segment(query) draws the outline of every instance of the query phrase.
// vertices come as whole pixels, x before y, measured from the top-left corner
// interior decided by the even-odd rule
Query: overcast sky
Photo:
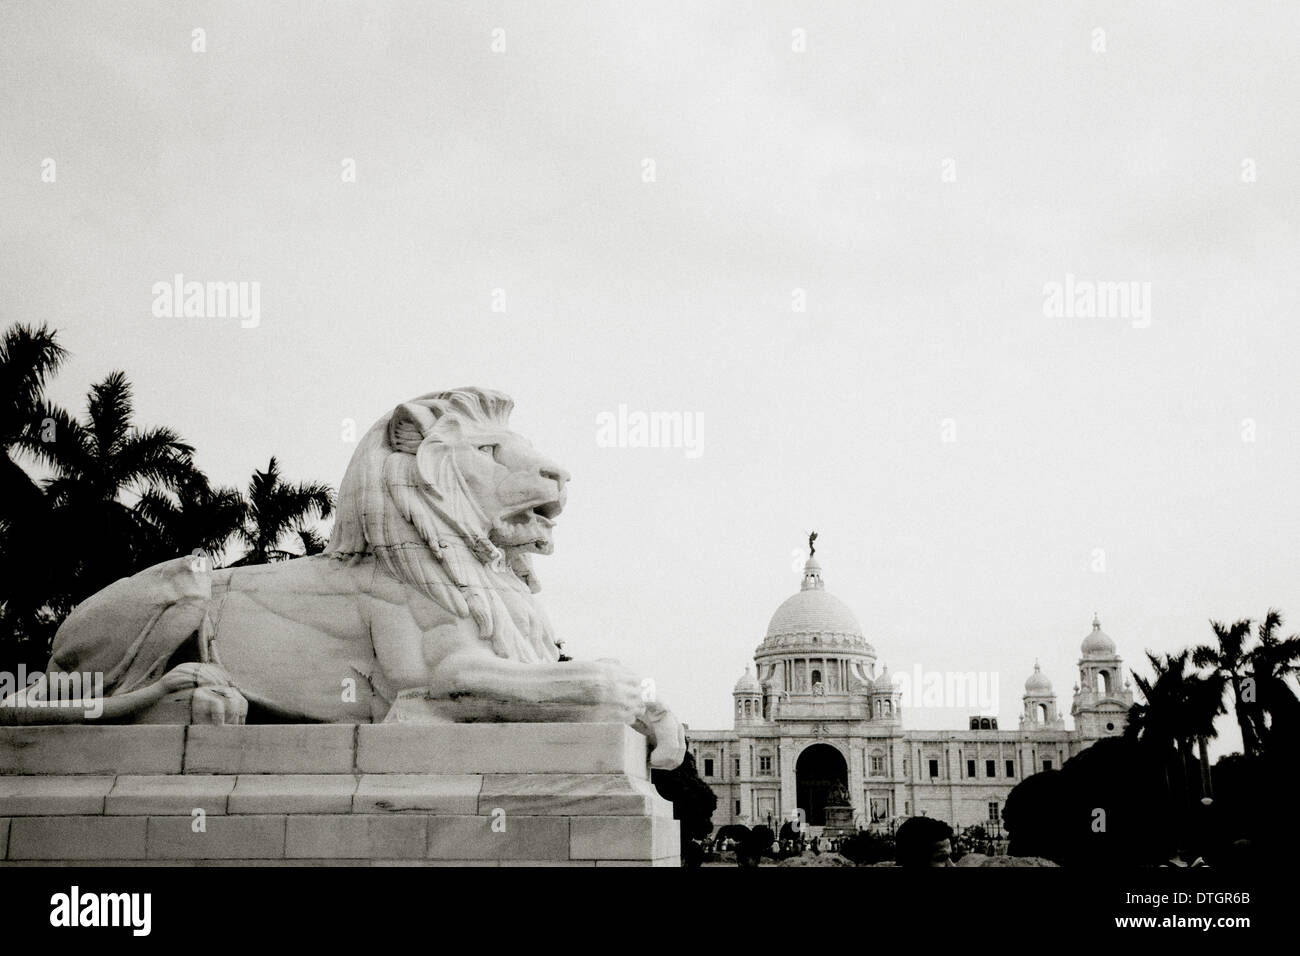
[[[4,4],[0,14],[0,319],[54,324],[73,354],[51,394],[80,409],[87,385],[122,367],[135,384],[140,422],[178,428],[214,481],[241,484],[274,453],[290,476],[339,482],[351,452],[343,420],[365,427],[401,400],[436,389],[479,383],[514,395],[517,427],[574,474],[553,557],[538,559],[543,602],[572,655],[619,658],[655,677],[663,697],[694,727],[730,727],[731,691],[778,604],[799,586],[795,552],[815,527],[827,587],[853,608],[890,668],[996,672],[1004,727],[1014,727],[1024,680],[1039,657],[1067,713],[1079,649],[1096,610],[1129,666],[1211,636],[1208,622],[1285,610],[1300,628],[1297,377],[1300,172],[1300,9],[1293,4],[1091,3],[1086,11],[1039,3],[743,3]],[[179,273],[192,280],[260,282],[260,321],[155,317],[151,287]],[[701,449],[599,447],[596,418],[619,409],[698,415]],[[1150,282],[1150,318],[1044,316],[1046,283]],[[964,727],[965,711],[911,711],[906,727]]]

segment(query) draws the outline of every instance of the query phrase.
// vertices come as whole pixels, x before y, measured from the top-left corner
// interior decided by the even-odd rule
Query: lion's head
[[[500,656],[523,661],[556,660],[560,654],[547,621],[530,595],[539,589],[529,556],[532,552],[551,553],[553,523],[564,506],[568,473],[534,450],[529,442],[507,426],[513,400],[498,392],[476,387],[429,394],[402,404],[368,430],[352,458],[339,491],[336,523],[327,553],[343,558],[372,553],[386,571],[432,598],[451,613],[472,618]]]

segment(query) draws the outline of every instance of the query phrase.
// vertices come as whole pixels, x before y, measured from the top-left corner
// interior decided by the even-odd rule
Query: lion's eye
[[[478,446],[478,450],[489,455],[494,455],[497,447],[494,443],[485,445]]]

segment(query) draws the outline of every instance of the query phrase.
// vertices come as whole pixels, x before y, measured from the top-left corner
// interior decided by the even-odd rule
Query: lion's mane
[[[444,442],[435,425],[448,413],[467,423],[506,427],[514,403],[507,395],[487,389],[464,388],[427,394],[400,406],[369,428],[352,457],[339,490],[337,516],[327,553],[341,561],[373,554],[381,569],[458,617],[471,619],[499,657],[526,662],[556,661],[561,656],[549,623],[531,594],[536,587],[530,568],[520,556],[512,565],[490,538],[489,518],[475,500],[456,462],[455,448]]]

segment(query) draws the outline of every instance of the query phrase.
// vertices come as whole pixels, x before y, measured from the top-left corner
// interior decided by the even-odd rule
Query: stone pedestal
[[[854,811],[851,806],[846,805],[842,806],[825,806],[825,825],[822,832],[825,837],[849,836],[857,833],[857,828],[854,822]]]
[[[658,796],[648,779],[646,738],[620,724],[470,724],[427,726],[396,723],[232,726],[56,726],[0,727],[0,859],[7,865],[75,861],[79,864],[152,865],[211,863],[242,865],[669,865],[679,865],[679,829],[670,804]]]

